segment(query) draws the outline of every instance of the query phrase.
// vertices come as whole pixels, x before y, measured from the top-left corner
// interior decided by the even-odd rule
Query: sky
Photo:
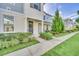
[[[77,12],[78,9],[79,11],[79,3],[47,3],[46,5],[45,3],[44,10],[45,12],[49,14],[54,15],[55,12],[57,8],[59,9],[60,13],[63,18],[69,18],[67,17],[74,18],[78,17]],[[73,16],[75,17],[72,17]]]

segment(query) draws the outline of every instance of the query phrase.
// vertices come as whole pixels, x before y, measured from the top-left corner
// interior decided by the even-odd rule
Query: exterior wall
[[[51,25],[47,24],[44,24],[44,26],[43,30],[46,31],[47,31],[47,27],[48,27],[48,31],[51,30]]]
[[[45,12],[44,13],[43,20],[49,22],[53,21],[52,20],[52,15],[50,15]]]
[[[14,31],[12,32],[24,32],[25,30],[25,16],[23,15],[21,15],[17,13],[13,13],[8,11],[0,10],[0,32],[4,32],[4,28],[3,19],[3,15],[7,15],[14,16]]]
[[[3,14],[4,15],[14,16],[14,32],[28,32],[28,20],[27,22],[28,19],[26,18],[31,18],[33,22],[33,34],[36,36],[40,35],[38,33],[40,32],[38,31],[39,29],[38,28],[38,24],[41,23],[41,28],[40,28],[42,31],[42,22],[44,14],[43,16],[43,4],[41,4],[42,7],[41,8],[42,10],[40,11],[37,10],[33,8],[31,8],[29,3],[25,3],[27,4],[24,4],[24,14],[20,13],[10,10],[4,9],[6,8],[0,9],[0,32],[4,32],[3,18]],[[48,29],[50,29],[50,27],[47,23],[46,25],[48,25]],[[43,24],[45,24],[44,22]],[[34,19],[35,19],[35,20],[34,21]]]
[[[33,25],[33,34],[36,36],[38,36],[38,22],[36,21],[32,21],[34,22]]]
[[[24,4],[22,3],[0,3],[0,8],[13,11],[21,13],[24,13]]]
[[[0,32],[3,32],[4,28],[3,30],[3,17],[1,13],[0,16]]]
[[[66,30],[71,30],[75,28],[76,28],[76,23],[71,19],[67,19],[64,21],[65,29]]]
[[[33,22],[33,33],[35,36],[39,36],[39,30],[38,26],[40,25],[37,25],[42,22],[34,21]],[[48,30],[51,30],[51,26],[48,24],[43,24],[44,28],[43,26],[43,33],[44,32],[47,30],[47,26],[48,26]],[[41,31],[42,33],[42,30],[41,29],[42,29],[42,24],[40,24],[41,28],[40,29]]]
[[[48,25],[48,30],[51,30],[51,25]]]
[[[39,20],[42,20],[43,18],[43,8],[43,4],[40,5],[42,5],[41,9],[42,9],[41,11],[39,11],[35,9],[30,7],[30,3],[26,3],[24,7],[25,7],[24,10],[24,12],[27,17]]]
[[[15,20],[14,23],[14,27],[15,25],[14,30],[16,32],[24,32],[25,30],[25,21],[24,17],[17,15],[15,17],[16,22]]]

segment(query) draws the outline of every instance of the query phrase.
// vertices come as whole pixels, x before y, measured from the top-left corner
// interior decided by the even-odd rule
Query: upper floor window
[[[43,17],[43,21],[44,20],[50,21],[52,17],[51,15],[47,14],[46,13]]]
[[[4,22],[4,31],[6,32],[10,32],[14,31],[14,17],[12,16],[6,15],[5,14],[3,18]]]
[[[49,20],[51,17],[52,16],[44,15],[43,18],[45,20]]]
[[[11,8],[10,7],[6,7],[7,10],[11,10]]]
[[[45,14],[43,17],[43,20],[45,20]]]
[[[31,3],[30,6],[31,7],[36,9],[40,11],[41,11],[41,3]]]
[[[5,9],[6,11],[6,9],[11,11],[18,12],[23,14],[24,12],[24,3],[0,3],[0,8]]]
[[[16,3],[7,3],[12,6],[16,6]]]

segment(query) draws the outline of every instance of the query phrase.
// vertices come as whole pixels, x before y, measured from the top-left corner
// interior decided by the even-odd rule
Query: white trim
[[[28,26],[26,25],[28,25],[27,21],[28,23],[27,18],[26,16],[24,20],[25,22],[25,32],[28,32]]]

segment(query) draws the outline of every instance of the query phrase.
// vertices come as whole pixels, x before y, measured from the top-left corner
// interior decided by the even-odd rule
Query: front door
[[[33,33],[33,21],[28,21],[29,27],[29,32]]]
[[[41,23],[38,23],[38,33],[42,32],[42,27]]]

